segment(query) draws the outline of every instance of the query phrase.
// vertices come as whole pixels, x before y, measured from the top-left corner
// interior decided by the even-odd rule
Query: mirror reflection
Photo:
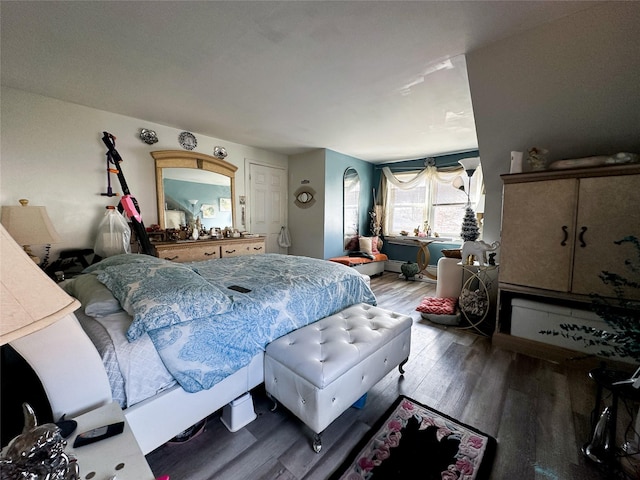
[[[151,152],[156,164],[156,180],[158,207],[158,219],[161,229],[179,229],[183,226],[193,225],[198,219],[202,230],[230,227],[234,228],[234,182],[236,167],[226,161],[195,152],[169,151]]]
[[[199,217],[203,228],[207,230],[218,227],[222,228],[232,226],[231,199],[231,189],[229,177],[213,172],[183,168],[163,168],[163,184],[165,200],[164,216],[165,220],[165,228],[178,228],[182,225],[189,225]]]
[[[360,188],[360,180],[357,172],[354,168],[350,167],[345,170],[343,180],[344,204],[343,203],[344,226],[344,233],[345,241],[347,241],[359,232],[359,210]]]

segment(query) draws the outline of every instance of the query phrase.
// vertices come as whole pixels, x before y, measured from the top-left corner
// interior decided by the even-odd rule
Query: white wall
[[[289,230],[292,244],[289,250],[289,254],[320,258],[324,258],[324,233],[325,211],[325,149],[319,149],[310,152],[289,157],[289,197],[288,214]],[[300,208],[295,205],[295,192],[302,186],[308,186],[314,189],[316,193],[314,205],[308,208]],[[342,218],[342,211],[334,213]]]
[[[117,205],[119,197],[100,196],[107,188],[105,145],[101,140],[103,130],[117,136],[116,147],[123,160],[121,166],[131,193],[138,201],[145,226],[157,223],[154,162],[149,152],[156,150],[182,149],[178,142],[179,130],[145,121],[61,101],[2,86],[1,94],[0,205],[17,205],[20,198],[27,198],[32,205],[45,205],[51,218],[63,241],[51,247],[51,260],[55,260],[57,250],[72,248],[92,248],[95,241],[95,232],[107,205]],[[192,132],[199,140],[195,151],[211,154],[215,146],[224,146],[228,153],[226,160],[238,167],[236,174],[236,196],[245,195],[245,158],[286,168],[289,160],[285,156]],[[153,145],[147,145],[139,139],[140,128],[150,128],[157,132],[160,141]],[[112,186],[115,192],[122,193],[118,179],[112,174]],[[34,253],[42,257],[43,247],[33,247]],[[239,213],[235,221],[239,227]],[[240,212],[236,202],[235,211]]]
[[[550,149],[550,160],[627,152],[640,152],[640,36],[637,29],[640,24],[640,2],[608,2],[603,6],[594,7],[470,53],[466,57],[480,153],[487,191],[483,237],[490,242],[500,237],[502,183],[499,174],[509,172],[510,151],[523,151],[534,146]]]

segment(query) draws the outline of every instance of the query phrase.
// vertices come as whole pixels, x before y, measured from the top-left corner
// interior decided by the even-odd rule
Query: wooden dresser
[[[178,262],[184,262],[199,261],[229,257],[254,254],[261,254],[265,253],[265,237],[254,237],[252,238],[233,238],[205,240],[199,240],[171,242],[159,242],[153,244],[155,256],[168,260]]]

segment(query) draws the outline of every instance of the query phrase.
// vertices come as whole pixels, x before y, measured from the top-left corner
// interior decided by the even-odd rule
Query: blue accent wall
[[[369,219],[368,212],[372,208],[373,200],[372,196],[374,169],[374,165],[365,161],[327,149],[325,155],[325,202],[324,259],[344,255],[343,234],[343,178],[345,170],[350,167],[354,168],[358,173],[360,180],[359,229],[361,234],[369,235]]]
[[[383,247],[382,252],[386,254],[389,259],[407,262],[409,261],[416,262],[419,248],[418,246],[412,246],[393,244],[385,241]],[[436,265],[438,261],[442,256],[441,251],[444,249],[459,249],[462,245],[459,243],[433,243],[428,246],[430,257],[429,265]]]

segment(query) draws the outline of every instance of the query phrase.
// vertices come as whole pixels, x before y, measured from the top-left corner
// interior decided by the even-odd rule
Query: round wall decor
[[[181,146],[185,149],[189,150],[193,150],[197,145],[197,140],[195,136],[189,132],[185,131],[180,133],[179,138],[179,142]]]

